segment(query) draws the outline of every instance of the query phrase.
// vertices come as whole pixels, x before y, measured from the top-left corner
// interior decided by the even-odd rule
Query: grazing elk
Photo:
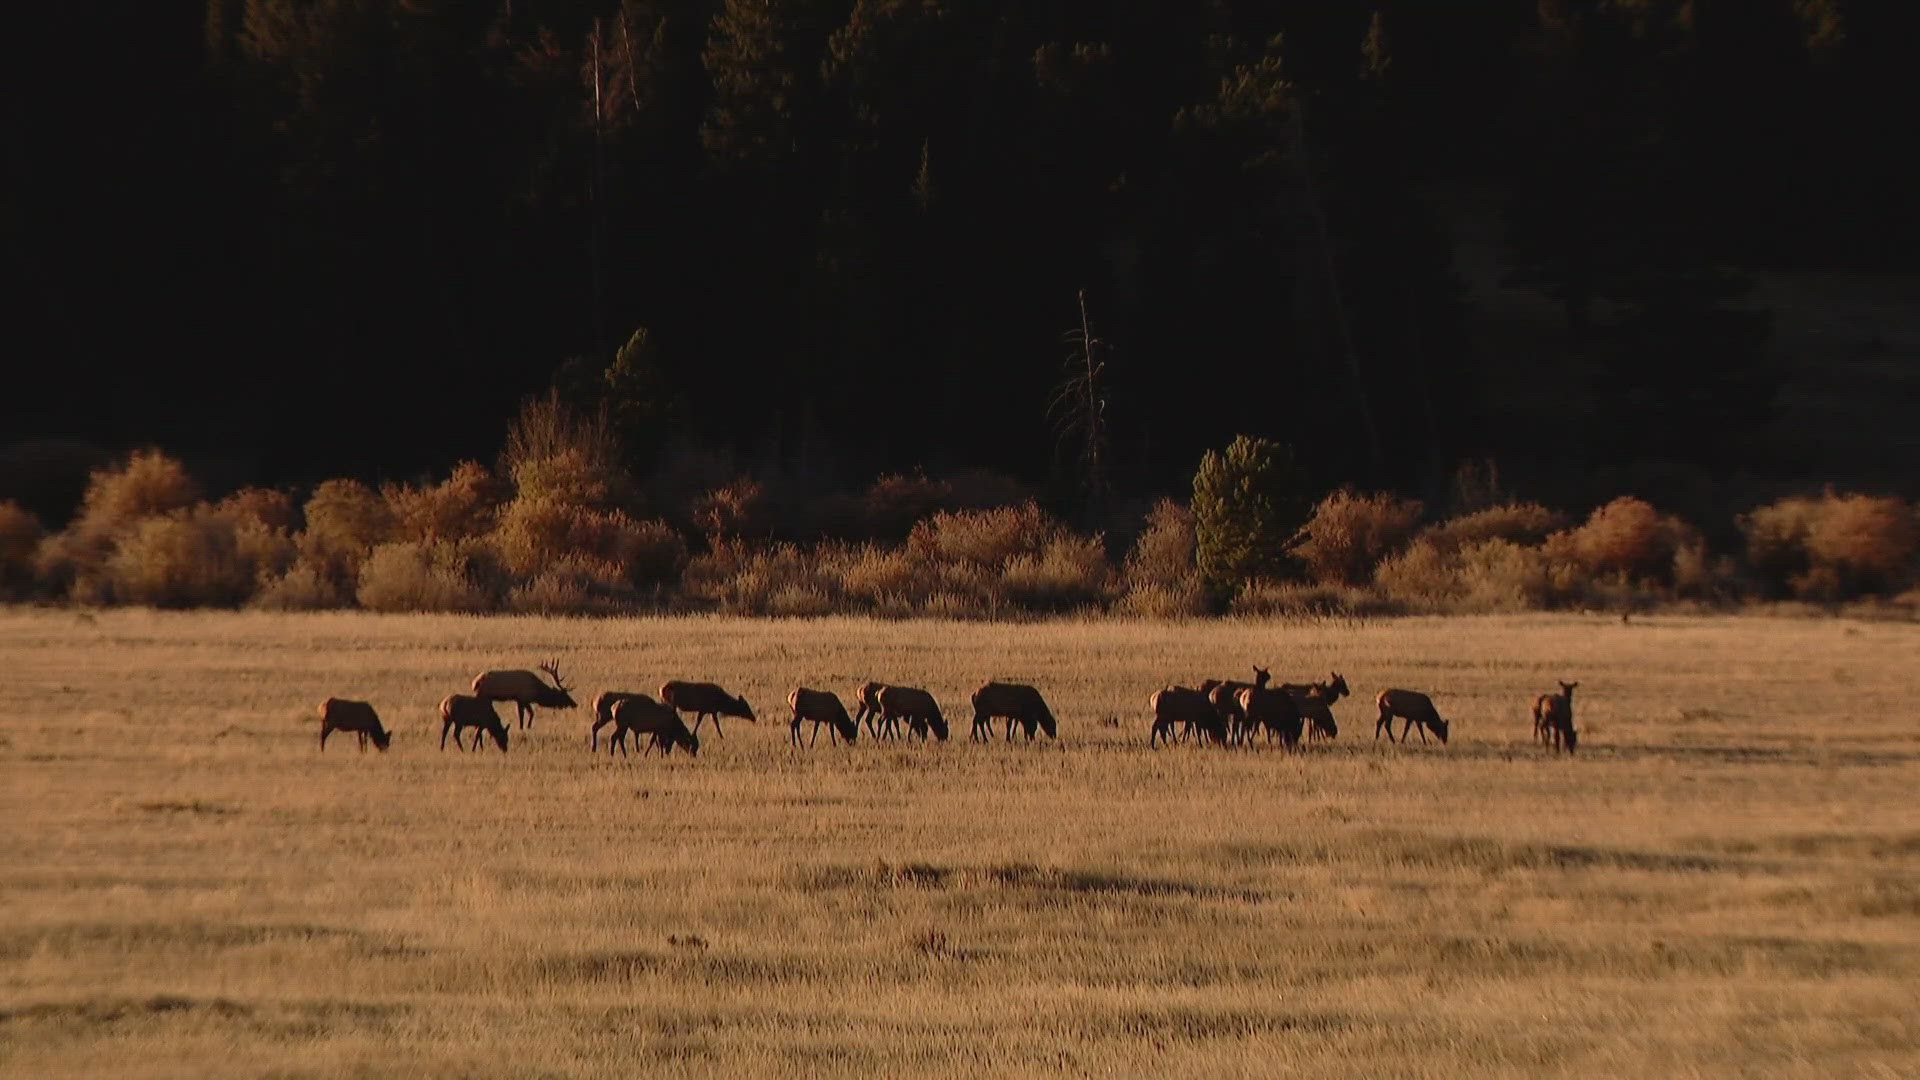
[[[1150,747],[1163,740],[1169,742],[1174,740],[1174,725],[1179,724],[1188,732],[1197,732],[1199,740],[1210,738],[1223,746],[1228,738],[1224,722],[1205,694],[1192,688],[1173,686],[1155,692],[1149,699],[1149,706],[1154,715]]]
[[[798,688],[790,694],[788,701],[791,709],[790,740],[797,747],[800,743],[799,730],[802,722],[809,720],[814,724],[810,746],[817,742],[818,731],[822,723],[829,725],[831,742],[837,744],[843,737],[848,744],[855,743],[860,728],[848,714],[839,698],[833,692]]]
[[[1241,690],[1256,688],[1265,688],[1270,678],[1270,672],[1255,665],[1255,681],[1251,684],[1231,680],[1217,683],[1208,690],[1208,698],[1228,727],[1231,740],[1235,743],[1242,742],[1249,733],[1248,720],[1239,700]]]
[[[860,686],[855,694],[857,708],[854,718],[857,723],[864,722],[870,735],[876,738],[884,737],[881,722],[883,711],[880,701],[880,694],[886,688],[886,684],[873,681],[868,681]]]
[[[675,745],[683,748],[696,757],[699,751],[699,737],[687,728],[678,711],[643,694],[627,695],[613,707],[614,732],[609,743],[610,757],[616,745],[623,756],[627,754],[626,737],[631,731],[637,739],[645,737],[647,743],[643,756],[658,747],[664,755],[670,755]]]
[[[1376,698],[1379,714],[1376,724],[1376,741],[1383,728],[1390,742],[1395,740],[1390,726],[1395,717],[1406,719],[1400,741],[1404,742],[1411,729],[1418,725],[1425,743],[1427,730],[1431,729],[1443,745],[1448,741],[1448,722],[1440,717],[1430,698],[1422,693],[1399,689],[1389,689],[1381,692]]]
[[[482,734],[491,734],[502,752],[508,749],[509,735],[508,730],[499,717],[491,700],[482,697],[454,694],[441,701],[440,710],[443,726],[440,748],[444,750],[448,731],[453,731],[456,749],[466,749],[462,742],[465,728],[476,727],[473,749],[480,749]]]
[[[386,751],[390,744],[390,734],[385,730],[372,706],[368,702],[339,699],[329,697],[318,707],[321,720],[320,747],[323,752],[328,735],[334,731],[350,732],[357,735],[360,749],[363,753],[370,738],[379,751]]]
[[[697,734],[706,717],[712,717],[716,726],[716,733],[724,737],[720,722],[720,716],[736,717],[757,723],[757,717],[744,698],[731,695],[714,683],[670,681],[659,687],[659,700],[679,712],[691,712],[695,714],[693,731]]]
[[[637,698],[652,699],[643,694],[618,691],[605,691],[595,697],[591,705],[593,716],[591,731],[591,749],[597,753],[598,732],[604,727],[614,723],[614,711],[621,702]]]
[[[881,715],[881,730],[890,733],[897,732],[900,720],[906,720],[909,735],[917,735],[924,741],[928,736],[929,729],[938,741],[945,742],[949,737],[949,728],[936,701],[931,694],[922,689],[888,685],[879,690],[878,699]]]
[[[1575,751],[1578,737],[1573,722],[1573,698],[1578,682],[1571,683],[1560,681],[1561,694],[1543,694],[1536,698],[1532,708],[1535,737],[1557,751],[1563,747],[1569,754]]]
[[[536,706],[556,709],[578,707],[558,672],[557,659],[538,667],[554,681],[551,687],[531,670],[497,670],[484,672],[474,678],[472,685],[473,695],[487,701],[514,701],[518,725],[522,730],[531,728]]]
[[[1310,725],[1307,729],[1307,738],[1311,741],[1320,738],[1332,739],[1337,737],[1338,727],[1330,708],[1341,696],[1350,696],[1350,690],[1341,673],[1331,672],[1329,681],[1300,684],[1284,683],[1280,688],[1292,696],[1303,717]]]
[[[1254,686],[1241,689],[1237,701],[1246,731],[1242,741],[1251,742],[1251,733],[1263,729],[1269,742],[1276,733],[1285,748],[1290,751],[1296,748],[1300,740],[1303,726],[1302,714],[1291,695],[1282,689]]]
[[[1044,730],[1050,738],[1057,738],[1057,722],[1038,691],[1027,685],[988,682],[975,691],[970,700],[974,708],[973,730],[970,737],[990,741],[993,719],[1005,717],[1007,721],[1006,737],[1010,742],[1016,722],[1024,728],[1029,742],[1035,737],[1036,729]]]

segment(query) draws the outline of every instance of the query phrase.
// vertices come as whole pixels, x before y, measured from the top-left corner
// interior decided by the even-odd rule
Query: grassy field
[[[1920,720],[1914,702],[1920,626],[1831,620],[1542,616],[1343,624],[948,624],[936,622],[540,619],[0,610],[0,1073],[16,1076],[1139,1074],[1406,1076],[1912,1076],[1920,1065]],[[590,756],[584,711],[548,713],[505,754],[439,752],[435,703],[487,665],[529,666],[554,654],[580,690],[651,689],[666,677],[721,678],[761,711],[690,759]],[[1354,687],[1337,745],[1300,754],[1147,749],[1146,696],[1164,682],[1243,672],[1257,661],[1294,680],[1339,669]],[[945,702],[961,738],[947,745],[790,749],[780,713],[796,683],[849,692],[868,677],[928,686]],[[1057,743],[968,745],[964,698],[987,675],[1036,682],[1062,719]],[[1373,742],[1371,694],[1388,685],[1428,689],[1454,728],[1450,746]],[[1579,679],[1580,758],[1552,758],[1530,745],[1527,701],[1559,678]],[[328,694],[372,699],[397,734],[384,756],[337,739],[318,754],[314,704]]]

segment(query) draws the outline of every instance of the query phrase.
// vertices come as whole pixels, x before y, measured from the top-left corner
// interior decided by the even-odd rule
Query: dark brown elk
[[[1376,741],[1383,729],[1390,741],[1394,741],[1391,725],[1395,717],[1406,719],[1400,741],[1404,742],[1411,729],[1418,725],[1422,733],[1422,741],[1426,742],[1426,732],[1431,729],[1443,745],[1448,741],[1448,722],[1440,717],[1430,698],[1421,693],[1402,689],[1389,689],[1381,692],[1376,698],[1379,714],[1376,726]]]
[[[494,708],[493,702],[482,697],[454,694],[444,699],[439,707],[443,723],[441,750],[445,748],[448,731],[453,731],[456,748],[465,750],[462,740],[466,727],[476,727],[473,748],[479,749],[483,734],[491,734],[499,748],[504,752],[508,749],[509,733]]]
[[[990,742],[993,719],[1007,718],[1006,738],[1010,741],[1016,722],[1024,728],[1029,742],[1035,737],[1036,730],[1043,730],[1052,738],[1057,738],[1057,722],[1039,692],[1031,686],[996,682],[988,682],[975,691],[970,700],[974,708],[973,730],[970,737]]]
[[[856,705],[855,721],[866,723],[869,734],[877,738],[883,737],[881,722],[883,711],[880,701],[880,694],[886,684],[870,681],[861,685],[855,693]]]
[[[1149,706],[1154,715],[1150,747],[1161,741],[1171,742],[1175,739],[1174,726],[1178,723],[1186,732],[1197,732],[1201,741],[1210,738],[1223,746],[1228,738],[1225,724],[1205,694],[1195,689],[1177,686],[1164,688],[1149,697]]]
[[[1569,753],[1575,752],[1578,737],[1573,722],[1573,698],[1578,682],[1571,683],[1560,681],[1561,694],[1541,694],[1533,703],[1534,733],[1540,741],[1556,750],[1563,748]]]
[[[789,695],[789,704],[791,709],[790,738],[794,745],[800,745],[800,725],[805,721],[813,721],[812,741],[809,746],[816,742],[819,729],[823,723],[829,726],[831,741],[836,744],[843,737],[848,744],[855,742],[860,729],[847,712],[838,697],[831,692],[798,688]]]
[[[334,730],[357,734],[359,749],[364,752],[369,738],[380,751],[388,750],[391,735],[385,730],[372,706],[367,702],[339,699],[329,697],[318,707],[321,720],[320,747],[323,751],[327,738]]]
[[[531,729],[536,706],[557,709],[578,707],[558,672],[557,659],[538,667],[554,681],[551,687],[534,672],[525,670],[499,670],[483,672],[472,681],[473,696],[489,701],[514,701],[520,729]]]
[[[1214,685],[1208,692],[1208,698],[1228,727],[1230,739],[1236,743],[1243,741],[1250,732],[1247,718],[1239,702],[1240,691],[1252,688],[1265,688],[1270,678],[1270,672],[1255,665],[1255,682],[1248,683],[1229,680]]]
[[[677,745],[697,757],[700,743],[697,734],[690,731],[677,711],[643,694],[628,695],[613,708],[615,730],[610,739],[609,754],[617,746],[623,756],[627,754],[626,737],[631,732],[638,739],[644,737],[647,743],[643,756],[658,747],[667,756]]]
[[[1332,672],[1328,681],[1299,684],[1285,683],[1280,687],[1292,696],[1304,719],[1308,722],[1307,737],[1310,741],[1320,738],[1337,738],[1338,727],[1330,708],[1341,696],[1350,696],[1350,690],[1341,673]]]
[[[1254,686],[1241,690],[1237,701],[1247,733],[1242,739],[1251,742],[1251,732],[1264,731],[1268,742],[1277,734],[1284,747],[1290,751],[1296,748],[1300,740],[1303,726],[1302,715],[1292,696],[1282,689]]]
[[[652,699],[643,694],[617,691],[606,691],[596,696],[592,703],[593,721],[591,729],[591,749],[597,752],[598,731],[614,722],[614,711],[620,702],[636,698]]]
[[[945,742],[949,737],[949,728],[935,698],[923,689],[885,685],[878,691],[878,703],[881,715],[880,730],[884,732],[898,732],[900,721],[905,720],[910,735],[917,735],[924,741],[928,736],[929,730],[938,741]]]
[[[712,717],[716,726],[716,733],[724,737],[720,722],[720,716],[736,717],[757,723],[757,717],[744,698],[731,695],[714,683],[670,681],[663,684],[659,690],[659,700],[676,710],[695,714],[693,731],[697,734],[706,717]]]

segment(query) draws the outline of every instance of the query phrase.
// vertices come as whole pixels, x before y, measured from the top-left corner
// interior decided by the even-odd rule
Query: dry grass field
[[[1544,616],[1338,624],[618,620],[0,610],[0,1072],[10,1076],[713,1075],[1911,1076],[1920,1071],[1920,626],[1835,620]],[[720,678],[754,703],[760,723],[733,722],[694,759],[590,756],[585,711],[546,713],[505,754],[440,752],[434,704],[485,666],[528,666],[554,655],[581,691],[655,688],[665,677]],[[1164,682],[1246,671],[1256,661],[1293,680],[1339,669],[1353,686],[1337,744],[1299,754],[1147,748],[1146,696]],[[843,694],[868,677],[928,686],[957,723],[953,743],[790,749],[784,695],[799,682]],[[989,674],[1037,683],[1062,717],[1058,742],[968,744],[965,695]],[[1450,746],[1374,742],[1371,694],[1390,684],[1429,690],[1454,727]],[[319,754],[314,704],[329,694],[372,699],[396,734],[384,756],[338,736]],[[1581,755],[1554,759],[1530,744],[1529,699],[1577,677]]]

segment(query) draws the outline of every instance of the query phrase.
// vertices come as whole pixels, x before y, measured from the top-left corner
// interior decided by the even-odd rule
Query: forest
[[[244,503],[243,519],[303,537],[347,484],[361,513],[351,567],[303,550],[318,605],[355,597],[360,561],[380,543],[464,543],[544,512],[546,556],[586,552],[630,600],[735,543],[899,544],[939,513],[1043,514],[1003,555],[1046,559],[1050,536],[1106,539],[1099,556],[1059,549],[1071,601],[986,599],[966,610],[1109,603],[1130,545],[1186,536],[1172,609],[1219,609],[1243,582],[1287,576],[1360,583],[1420,525],[1523,505],[1501,540],[1534,546],[1627,499],[1650,574],[1671,594],[1678,554],[1738,556],[1760,576],[1728,591],[1819,597],[1899,590],[1910,574],[1912,456],[1862,449],[1917,368],[1898,333],[1852,326],[1830,346],[1896,381],[1844,386],[1830,354],[1806,351],[1758,280],[1901,280],[1916,264],[1915,166],[1887,125],[1911,14],[1842,0],[1549,0],[1497,3],[1084,0],[174,0],[37,6],[19,18],[26,55],[10,67],[0,261],[16,316],[0,491],[26,591],[110,599],[108,563],[130,522]],[[1328,570],[1303,554],[1314,507],[1354,508],[1382,532]],[[1807,554],[1809,521],[1868,516],[1868,562]],[[1258,512],[1208,526],[1203,474],[1231,458],[1259,482],[1213,501]],[[1788,506],[1791,566],[1753,552],[1753,512]],[[476,515],[455,529],[406,524],[410,494],[438,492]],[[530,553],[469,604],[498,606],[548,564]],[[238,603],[288,569],[278,554],[211,592]],[[1573,595],[1529,570],[1494,606]],[[655,529],[671,574],[638,569],[631,529]],[[1847,422],[1806,422],[1810,386],[1854,409]],[[1207,571],[1208,528],[1244,531],[1230,563]],[[122,583],[117,594],[197,603],[206,589]],[[1558,558],[1582,577],[1630,568]]]

